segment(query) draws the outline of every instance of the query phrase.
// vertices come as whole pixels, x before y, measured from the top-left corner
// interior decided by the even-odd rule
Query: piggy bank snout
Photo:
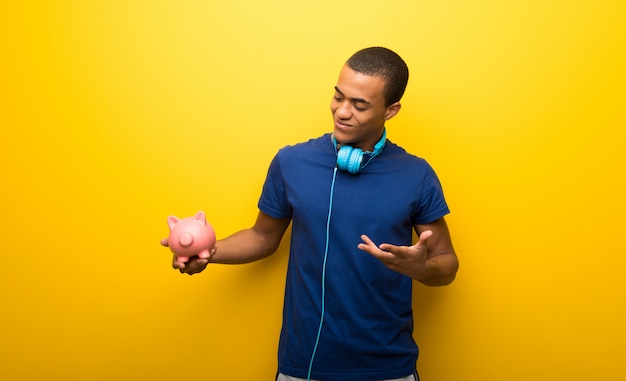
[[[194,241],[194,238],[192,234],[187,232],[182,234],[181,235],[179,238],[179,242],[182,247],[188,247],[192,245]]]

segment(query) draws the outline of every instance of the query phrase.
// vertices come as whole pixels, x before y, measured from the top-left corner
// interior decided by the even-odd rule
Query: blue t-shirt
[[[328,133],[321,137],[281,149],[271,163],[259,202],[259,209],[274,218],[292,218],[291,247],[286,281],[283,320],[278,355],[280,372],[306,379],[316,340],[322,307],[322,272],[325,250],[328,243],[325,279],[324,320],[310,378],[326,380],[377,380],[403,377],[415,372],[418,349],[413,337],[412,279],[386,268],[380,261],[357,248],[362,234],[366,234],[377,244],[412,245],[412,226],[432,222],[449,213],[439,181],[428,163],[388,141],[381,154],[368,163],[358,175],[338,170],[335,178],[330,223],[327,230],[331,188],[336,160],[336,149]]]

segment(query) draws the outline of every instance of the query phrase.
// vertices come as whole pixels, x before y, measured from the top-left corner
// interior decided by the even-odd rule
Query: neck
[[[386,142],[386,128],[384,128],[381,136],[379,140],[371,148],[369,146],[367,150],[353,145],[352,147],[362,149],[366,153],[372,154],[376,157],[381,152]],[[332,142],[337,152],[342,146],[346,145],[351,146],[351,144],[343,143],[338,141],[333,133],[331,133],[330,136]]]

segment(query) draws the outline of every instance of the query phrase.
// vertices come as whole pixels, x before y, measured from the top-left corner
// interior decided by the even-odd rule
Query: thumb
[[[164,238],[160,240],[160,243],[162,246],[169,247],[169,242],[168,238]]]
[[[419,247],[420,246],[427,246],[428,242],[428,240],[432,237],[433,233],[431,230],[426,230],[419,235],[418,240],[418,241],[415,246]]]

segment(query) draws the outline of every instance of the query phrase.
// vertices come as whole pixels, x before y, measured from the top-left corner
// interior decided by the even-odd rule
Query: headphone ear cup
[[[363,152],[362,150],[358,148],[354,148],[351,153],[348,162],[348,167],[347,169],[349,173],[354,174],[358,174],[360,171],[363,158]]]
[[[344,171],[348,170],[349,159],[353,150],[353,148],[349,146],[342,146],[338,152],[337,155],[337,164],[338,168]]]
[[[337,154],[337,165],[340,170],[346,171],[352,174],[357,174],[361,171],[361,167],[363,159],[364,153],[360,148],[354,148],[350,146],[345,145],[340,148]]]

